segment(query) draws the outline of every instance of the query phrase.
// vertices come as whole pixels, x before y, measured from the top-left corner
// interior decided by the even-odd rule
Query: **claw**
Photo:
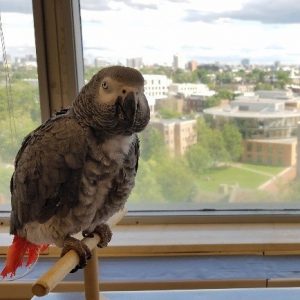
[[[98,234],[100,238],[100,242],[96,245],[100,248],[103,248],[107,246],[110,241],[112,237],[112,232],[110,228],[107,224],[100,224],[95,228],[94,233]]]
[[[61,253],[61,257],[65,255],[68,251],[73,250],[78,254],[79,258],[79,264],[70,272],[72,273],[76,272],[79,269],[81,269],[85,267],[87,263],[87,260],[91,258],[91,252],[87,246],[82,242],[79,240],[69,236],[69,237],[66,238],[64,242],[64,246]]]
[[[86,237],[93,238],[94,236],[94,234],[90,232],[89,232],[86,230],[85,229],[82,233],[83,237],[88,238]]]

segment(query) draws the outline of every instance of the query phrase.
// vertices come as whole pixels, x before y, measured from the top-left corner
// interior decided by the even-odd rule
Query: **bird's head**
[[[102,69],[96,74],[93,77],[87,85],[83,87],[80,93],[73,103],[75,114],[87,125],[108,134],[129,134],[142,131],[148,123],[150,118],[150,112],[147,100],[144,94],[144,79],[141,73],[135,69],[121,66],[113,66]]]

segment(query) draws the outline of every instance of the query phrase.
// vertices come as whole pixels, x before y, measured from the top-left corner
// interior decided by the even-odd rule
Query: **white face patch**
[[[101,82],[99,88],[97,100],[99,104],[114,105],[119,96],[123,99],[127,96],[128,93],[132,92],[136,94],[137,93],[143,93],[143,87],[130,85],[127,85],[111,78],[112,77],[105,77]]]

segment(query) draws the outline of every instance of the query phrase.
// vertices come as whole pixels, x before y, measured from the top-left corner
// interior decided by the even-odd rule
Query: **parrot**
[[[123,208],[134,186],[137,172],[140,152],[138,133],[145,129],[150,119],[150,111],[147,99],[144,93],[144,79],[142,74],[134,68],[116,65],[100,69],[81,90],[69,108],[63,108],[25,137],[15,159],[15,168],[10,182],[11,200],[10,233],[14,238],[8,250],[5,265],[1,273],[2,277],[15,276],[17,268],[23,265],[27,255],[26,267],[30,267],[37,259],[40,253],[52,244],[62,249],[61,257],[73,248],[79,256],[79,264],[73,271],[84,267],[92,254],[87,246],[73,235],[81,232],[84,237],[93,236],[94,233],[99,234],[100,240],[98,247],[106,247],[111,240],[112,232],[106,222],[110,217]]]

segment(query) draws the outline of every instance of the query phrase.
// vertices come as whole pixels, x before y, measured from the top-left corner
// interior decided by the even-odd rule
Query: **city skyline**
[[[142,57],[145,64],[154,64],[171,65],[174,53],[184,56],[186,60],[195,60],[201,63],[212,63],[216,61],[223,63],[238,63],[244,58],[249,58],[252,64],[270,64],[278,60],[285,64],[300,64],[300,45],[295,38],[300,30],[300,2],[293,0],[277,0],[273,1],[265,0],[233,0],[221,1],[171,0],[155,1],[139,0],[109,1],[81,0],[81,8],[84,55],[88,60],[100,57],[113,63],[126,63],[126,58]],[[22,2],[15,0],[10,1],[0,0],[2,20],[7,52],[13,56],[20,56],[25,50],[34,53],[34,45],[33,22],[31,12],[31,1],[22,1],[23,5],[17,6]]]

